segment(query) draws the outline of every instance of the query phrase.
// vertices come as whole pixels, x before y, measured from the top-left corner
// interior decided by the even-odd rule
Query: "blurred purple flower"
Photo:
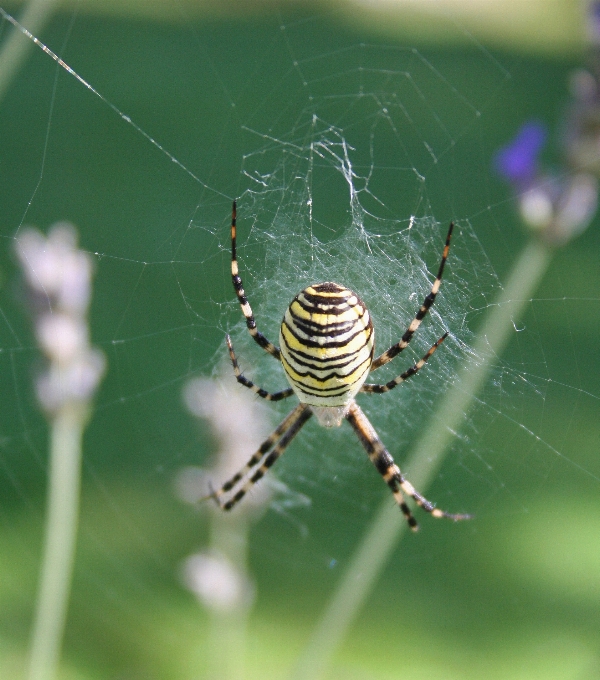
[[[593,0],[588,7],[587,25],[588,37],[593,44],[597,45],[600,41],[600,2],[597,0]]]
[[[513,141],[498,151],[495,155],[493,164],[496,170],[504,179],[521,188],[529,184],[535,179],[537,168],[537,162],[538,156],[545,143],[547,135],[546,127],[540,121],[529,121],[522,126]]]

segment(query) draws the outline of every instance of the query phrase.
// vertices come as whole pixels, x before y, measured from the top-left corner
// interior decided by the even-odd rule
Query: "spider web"
[[[409,348],[372,378],[383,383],[413,364],[445,331],[451,335],[417,377],[389,394],[359,396],[359,402],[399,464],[463,366],[482,360],[471,348],[478,326],[495,300],[523,240],[502,189],[490,177],[490,156],[511,132],[503,118],[516,96],[509,76],[521,75],[518,65],[506,66],[472,40],[469,55],[449,57],[433,48],[397,47],[339,28],[333,15],[277,17],[249,24],[231,43],[231,26],[171,28],[125,24],[108,30],[101,20],[71,17],[54,25],[44,41],[93,87],[93,92],[38,49],[4,100],[7,160],[18,183],[3,189],[4,280],[16,278],[10,255],[22,226],[33,223],[45,230],[57,219],[71,219],[79,228],[81,245],[96,257],[96,276],[91,321],[92,340],[105,351],[109,368],[85,442],[81,585],[98,584],[106,600],[130,586],[144,592],[152,580],[138,575],[129,560],[147,559],[165,581],[171,579],[178,560],[207,532],[197,514],[177,499],[172,481],[184,466],[206,465],[215,447],[206,428],[199,428],[182,406],[181,393],[190,378],[211,375],[221,385],[225,332],[231,332],[243,373],[270,391],[287,387],[281,367],[249,339],[229,279],[231,199],[238,198],[238,254],[242,277],[260,329],[275,343],[282,314],[292,297],[309,283],[332,280],[356,290],[372,313],[379,352],[398,340],[432,286],[450,220],[457,222],[441,292]],[[583,251],[566,252],[540,296],[531,300],[525,321],[515,320],[514,337],[458,431],[444,467],[427,495],[445,509],[508,522],[544,505],[557,487],[597,495],[600,467],[591,452],[598,435],[592,424],[598,405],[597,371],[586,369],[598,332],[598,300],[572,263],[588,274],[594,267]],[[387,491],[348,427],[326,433],[310,422],[272,472],[285,483],[262,522],[260,561],[309,573],[346,557]],[[29,540],[43,513],[46,425],[38,411],[31,382],[38,355],[15,285],[4,285],[1,368],[5,387],[0,450],[3,495],[0,512],[10,546],[22,555],[30,583],[35,580],[37,550]],[[92,567],[99,554],[112,562],[113,583]],[[273,427],[292,404],[267,405]],[[433,561],[427,542],[415,552],[425,564]],[[544,97],[559,99],[561,85]],[[117,543],[131,541],[126,557]],[[122,539],[110,537],[114,525]]]

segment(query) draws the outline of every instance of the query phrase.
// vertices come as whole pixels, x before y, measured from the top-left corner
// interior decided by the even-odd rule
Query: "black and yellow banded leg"
[[[232,210],[231,237],[231,269],[233,285],[246,321],[247,328],[252,338],[266,351],[277,359],[280,360],[280,351],[278,347],[274,345],[263,335],[258,331],[251,307],[245,293],[239,271],[236,252],[236,201],[233,201]]]
[[[202,500],[213,498],[223,510],[229,510],[237,504],[257,481],[263,477],[265,473],[283,453],[293,438],[312,415],[311,408],[304,404],[299,404],[282,422],[272,434],[263,442],[259,448],[248,461],[245,466],[218,489]],[[223,497],[230,492],[234,493],[228,500],[224,501]],[[244,482],[239,489],[235,490],[240,482]]]
[[[259,387],[250,380],[242,375],[233,347],[230,336],[226,334],[226,340],[233,369],[236,379],[239,383],[250,389],[260,397],[268,401],[278,401],[289,397],[294,393],[292,388],[288,388],[274,393],[271,393]]]
[[[411,483],[402,475],[401,471],[379,438],[373,427],[358,405],[354,402],[351,406],[346,417],[376,468],[390,488],[398,505],[405,517],[410,528],[414,531],[418,530],[418,524],[405,501],[404,494],[411,497],[420,507],[436,518],[448,518],[456,521],[470,518],[469,515],[448,513],[437,508],[413,487]]]
[[[362,386],[361,391],[371,393],[383,393],[389,391],[417,373],[425,364],[439,346],[447,337],[449,333],[445,333],[428,351],[422,358],[406,371],[395,378],[384,384],[376,384],[366,383]]]
[[[371,371],[375,370],[386,364],[390,361],[407,347],[416,331],[434,302],[440,287],[445,265],[449,252],[454,223],[451,222],[447,235],[441,261],[436,278],[431,289],[411,323],[399,342],[393,346],[374,360],[371,366]]]

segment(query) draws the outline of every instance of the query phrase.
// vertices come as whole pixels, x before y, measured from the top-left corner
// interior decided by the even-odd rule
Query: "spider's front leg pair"
[[[282,323],[281,341],[287,355],[283,365],[290,382],[297,387],[270,393],[243,376],[229,336],[227,344],[236,380],[260,397],[272,401],[284,399],[296,392],[301,402],[259,448],[243,468],[211,495],[223,510],[230,510],[279,458],[296,435],[313,414],[313,410],[335,412],[336,416],[321,422],[328,426],[339,425],[343,416],[349,422],[376,468],[390,488],[410,527],[415,531],[417,523],[404,499],[404,493],[434,517],[446,517],[454,520],[465,519],[467,515],[451,514],[437,509],[406,480],[374,429],[354,399],[356,392],[382,393],[389,391],[417,373],[425,364],[448,335],[443,335],[417,363],[386,384],[364,384],[365,374],[386,364],[406,348],[437,297],[454,227],[450,224],[438,273],[430,291],[400,341],[374,360],[372,359],[373,331],[367,308],[352,291],[331,282],[309,286],[292,301]],[[250,336],[271,356],[282,361],[282,351],[259,332],[239,274],[236,251],[236,206],[233,202],[231,231],[232,253],[231,266],[232,280]]]

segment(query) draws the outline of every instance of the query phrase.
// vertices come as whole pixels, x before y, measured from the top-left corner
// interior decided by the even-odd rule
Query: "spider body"
[[[416,530],[418,525],[405,501],[405,495],[409,496],[422,508],[435,517],[445,517],[455,520],[467,519],[468,515],[448,513],[437,508],[417,491],[404,476],[355,399],[358,392],[381,393],[390,391],[418,372],[447,337],[447,332],[432,346],[422,358],[401,374],[384,384],[365,383],[369,374],[392,360],[407,347],[436,298],[450,246],[453,224],[449,228],[437,276],[429,293],[399,341],[378,357],[374,359],[374,329],[368,310],[357,294],[333,281],[309,285],[294,298],[285,312],[279,335],[280,347],[275,346],[259,332],[239,274],[236,250],[236,204],[234,200],[232,212],[231,239],[232,249],[231,268],[233,285],[249,332],[258,345],[282,363],[290,388],[272,393],[256,385],[242,374],[229,335],[226,339],[235,376],[238,382],[266,400],[277,401],[296,394],[300,402],[264,442],[241,470],[210,495],[224,511],[233,508],[277,460],[306,422],[314,415],[323,427],[338,427],[345,418],[355,432],[373,464],[391,490],[411,529]]]
[[[286,311],[280,329],[279,339],[282,364],[288,381],[301,402],[311,406],[321,424],[327,426],[339,425],[349,405],[367,378],[373,358],[374,344],[374,330],[367,308],[354,292],[333,282],[325,282],[307,287],[296,296]],[[332,423],[330,416],[319,417],[321,413],[329,414],[338,413],[343,414]]]

